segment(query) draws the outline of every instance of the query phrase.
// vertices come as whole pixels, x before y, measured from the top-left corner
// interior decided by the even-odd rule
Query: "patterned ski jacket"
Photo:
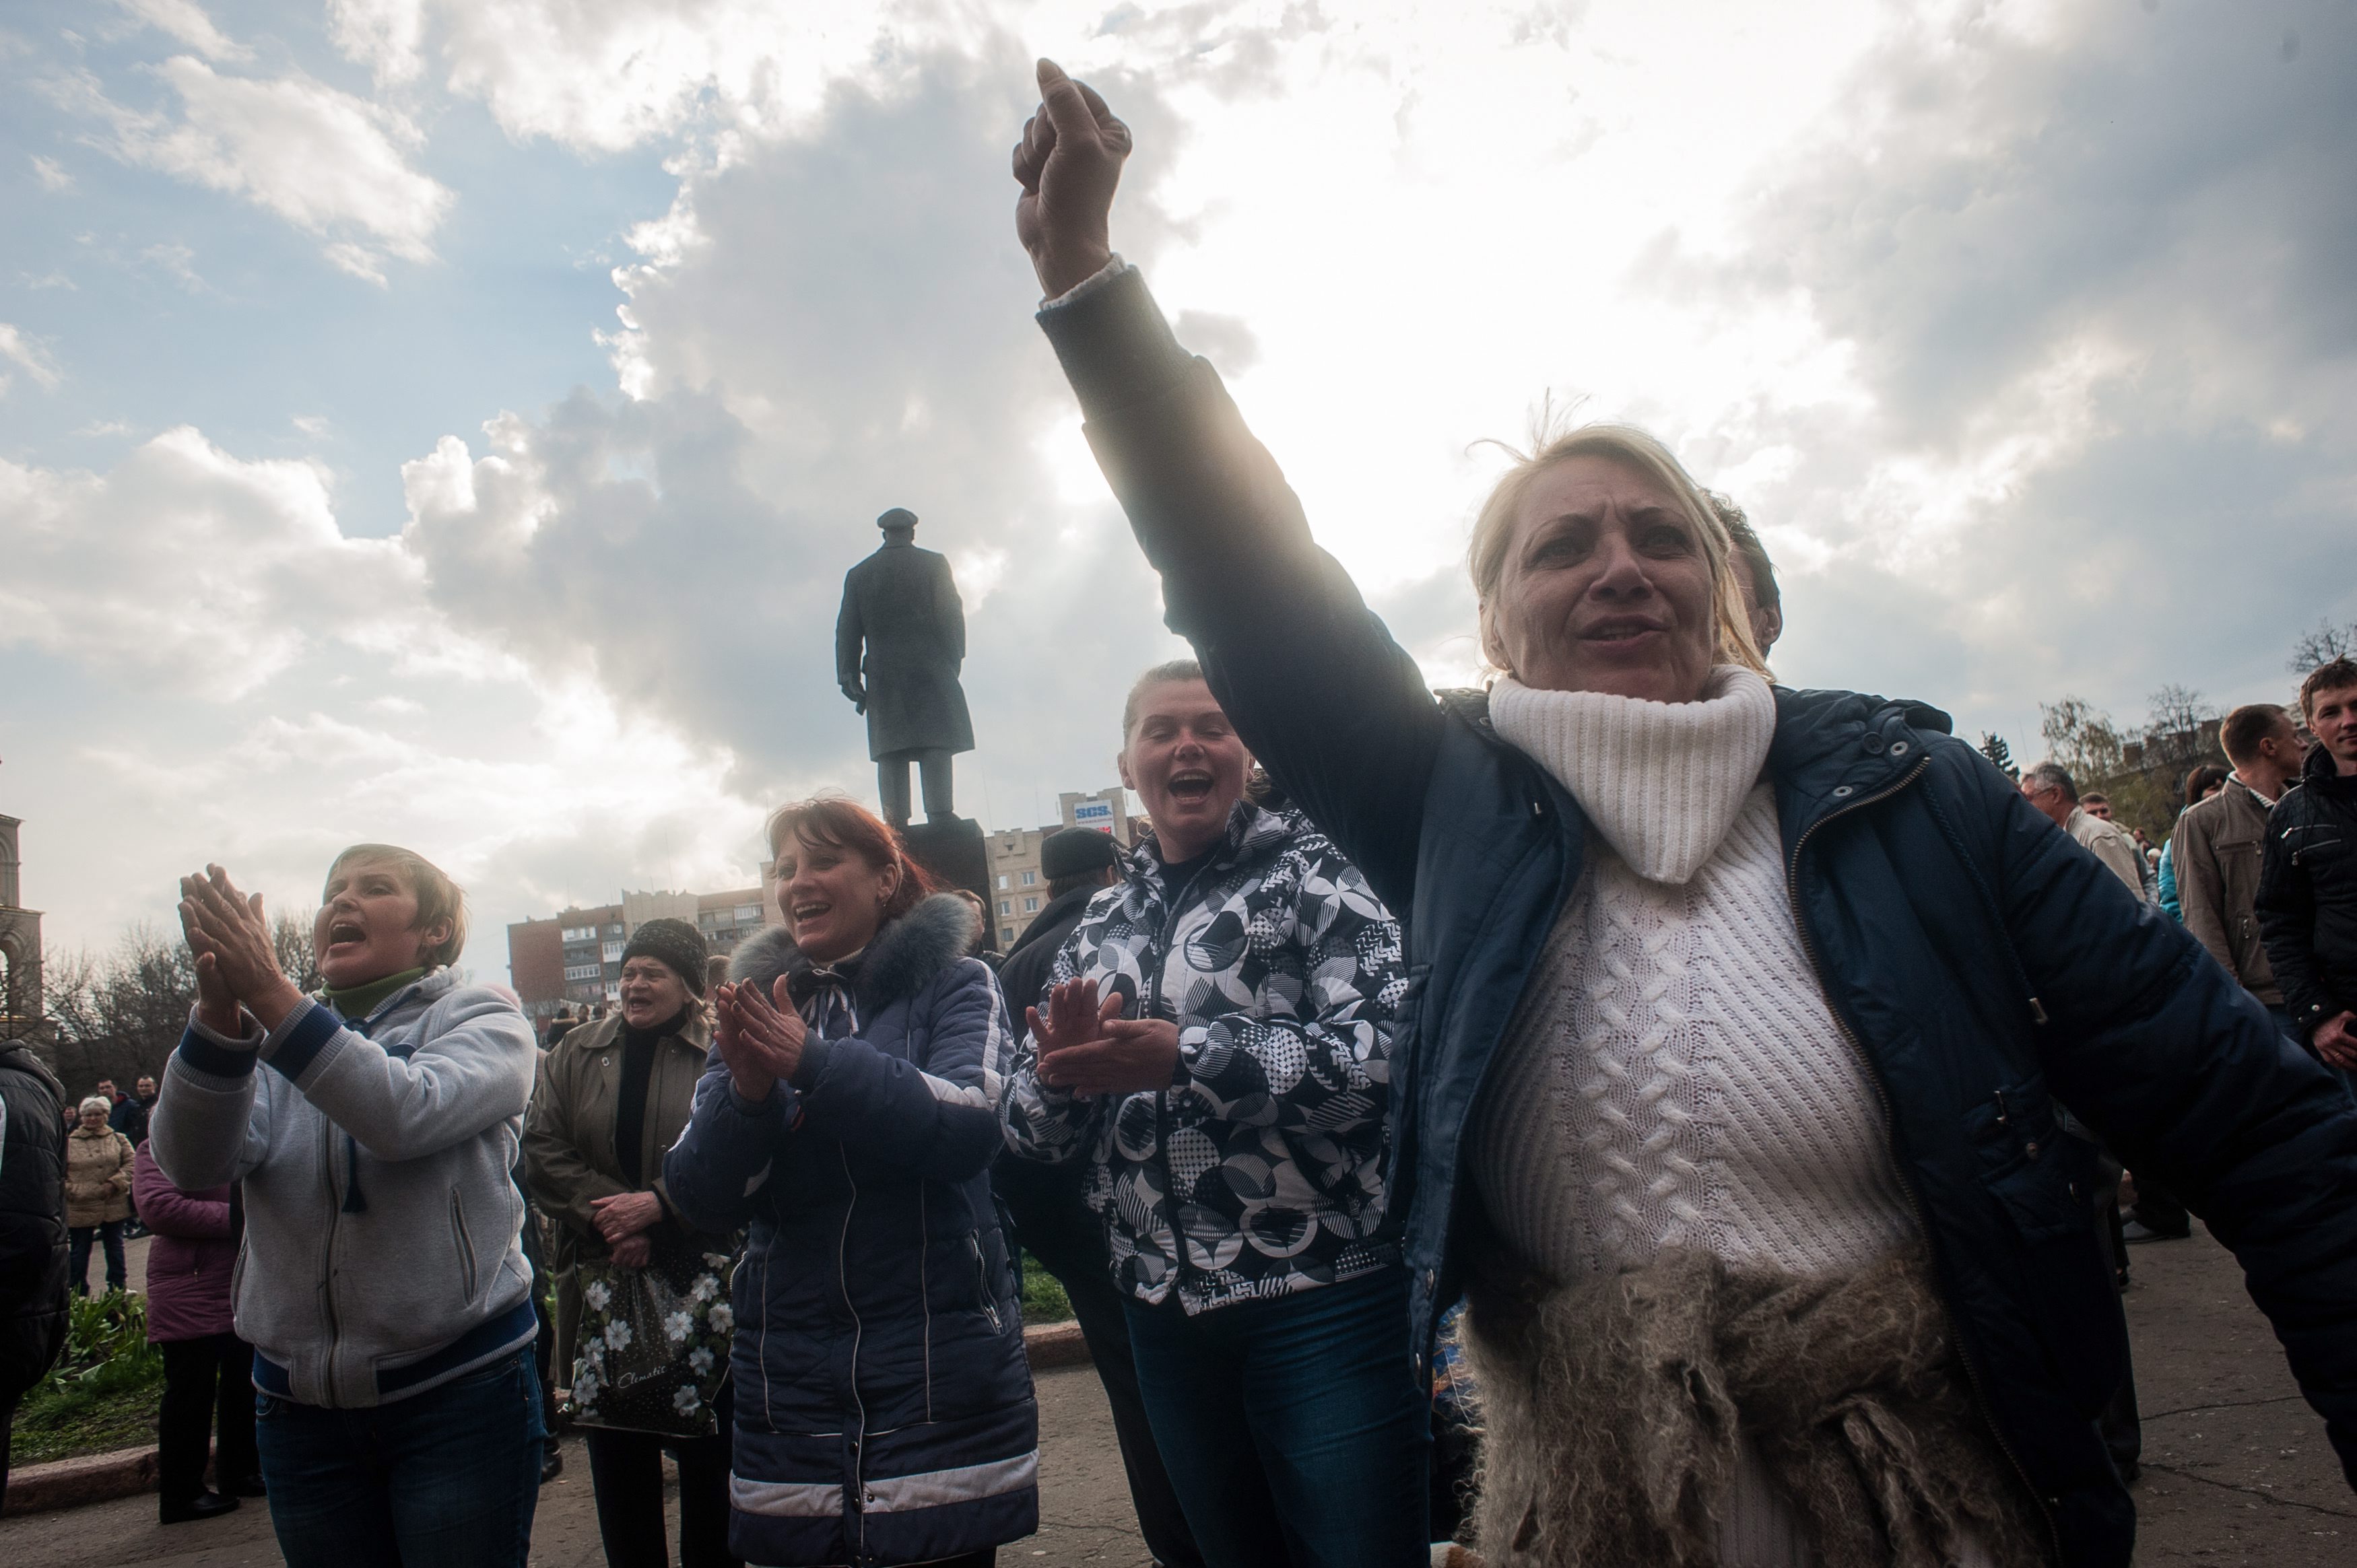
[[[1150,831],[1132,855],[1125,883],[1098,894],[1056,958],[1049,983],[1088,977],[1124,997],[1124,1016],[1167,1018],[1179,1026],[1178,1073],[1168,1090],[1083,1098],[1040,1083],[1036,1042],[1027,1032],[1003,1107],[1009,1145],[1021,1156],[1053,1163],[1087,1158],[1086,1198],[1107,1228],[1116,1285],[1149,1304],[1177,1292],[1187,1313],[1334,1283],[1399,1263],[1397,1228],[1390,1219],[1382,1172],[1389,1144],[1389,1058],[1395,1010],[1405,986],[1400,928],[1355,866],[1299,816],[1238,802],[1221,849],[1171,899]]]

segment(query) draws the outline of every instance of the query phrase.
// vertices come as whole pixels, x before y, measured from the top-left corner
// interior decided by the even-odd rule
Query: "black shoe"
[[[2122,1233],[2127,1244],[2140,1244],[2162,1241],[2180,1240],[2190,1239],[2190,1230],[2174,1232],[2158,1230],[2136,1219],[2128,1219],[2124,1226]]]
[[[544,1452],[540,1476],[540,1484],[545,1485],[559,1476],[563,1470],[564,1461],[562,1452],[552,1444]]]
[[[261,1498],[266,1496],[266,1487],[263,1477],[258,1473],[234,1479],[221,1487],[222,1491],[230,1496],[241,1498]]]
[[[206,1490],[191,1499],[176,1502],[166,1501],[159,1505],[160,1523],[167,1525],[213,1518],[237,1509],[240,1506],[238,1498]]]

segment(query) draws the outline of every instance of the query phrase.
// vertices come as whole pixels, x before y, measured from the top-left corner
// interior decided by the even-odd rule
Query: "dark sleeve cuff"
[[[832,1051],[832,1042],[823,1039],[813,1033],[806,1036],[800,1060],[790,1082],[794,1089],[803,1094],[809,1093],[820,1081]]]
[[[251,1075],[258,1058],[253,1041],[239,1046],[224,1043],[221,1036],[192,1020],[185,1030],[177,1052],[191,1068],[210,1076],[227,1079]]]
[[[296,1083],[323,1050],[341,1031],[343,1026],[334,1010],[307,998],[291,1016],[281,1024],[264,1048],[269,1064],[293,1083]]]
[[[1183,380],[1194,360],[1176,339],[1136,267],[1125,267],[1102,286],[1083,290],[1040,309],[1037,316],[1088,418],[1155,397]]]

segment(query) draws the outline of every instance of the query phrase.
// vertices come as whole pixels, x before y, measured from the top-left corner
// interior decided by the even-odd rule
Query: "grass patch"
[[[1037,1260],[1027,1253],[1024,1258],[1021,1305],[1023,1321],[1027,1326],[1071,1320],[1074,1316],[1067,1294],[1060,1283],[1040,1267]]]
[[[16,1415],[9,1448],[12,1467],[131,1446],[153,1441],[163,1381],[161,1352],[146,1342],[144,1298],[114,1292],[102,1296],[72,1298],[67,1344],[51,1373],[26,1395]]]

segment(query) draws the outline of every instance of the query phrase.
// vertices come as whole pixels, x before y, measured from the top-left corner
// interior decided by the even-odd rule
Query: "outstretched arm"
[[[1299,502],[1210,367],[1181,349],[1137,274],[1114,262],[1108,215],[1131,134],[1094,92],[1044,60],[1039,72],[1043,102],[1015,152],[1018,231],[1049,300],[1039,318],[1082,403],[1091,444],[1151,564],[1163,578],[1167,624],[1194,644],[1212,690],[1253,751],[1397,910],[1411,908],[1419,825],[1444,719],[1418,669],[1368,607],[1341,567],[1314,542]]]

